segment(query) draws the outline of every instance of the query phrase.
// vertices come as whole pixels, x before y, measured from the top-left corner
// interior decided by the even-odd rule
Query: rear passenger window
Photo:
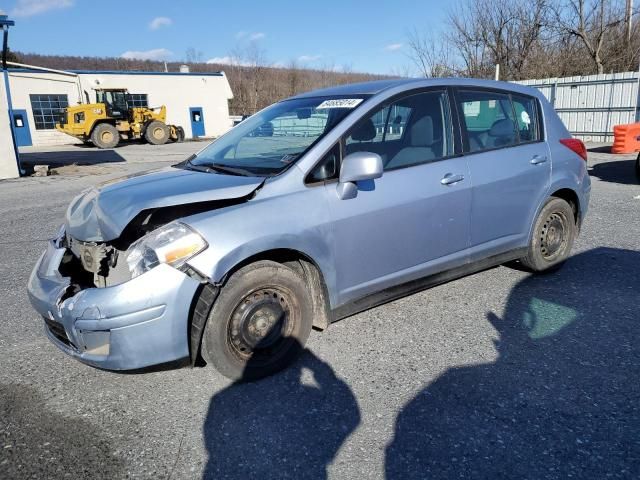
[[[463,90],[458,93],[463,119],[463,126],[466,130],[469,144],[467,151],[474,152],[504,147],[517,144],[518,140],[513,110],[509,95],[492,92]]]
[[[453,135],[447,93],[439,91],[431,91],[407,96],[381,108],[363,119],[355,126],[345,140],[346,155],[360,151],[377,153],[381,156],[385,171],[435,161],[453,154]]]
[[[534,98],[520,95],[512,95],[513,103],[520,141],[522,143],[540,140],[540,135],[538,129],[536,102]]]

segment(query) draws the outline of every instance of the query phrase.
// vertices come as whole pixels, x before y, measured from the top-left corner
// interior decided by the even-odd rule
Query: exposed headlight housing
[[[155,230],[133,243],[129,249],[126,258],[131,277],[134,278],[162,263],[178,268],[185,264],[190,258],[207,248],[208,244],[199,234],[184,224],[177,222],[172,222]]]

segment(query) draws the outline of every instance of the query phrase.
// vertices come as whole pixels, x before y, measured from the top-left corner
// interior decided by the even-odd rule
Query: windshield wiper
[[[194,164],[189,161],[189,166],[193,168],[198,170],[207,172],[214,171],[218,173],[228,174],[240,176],[256,176],[254,173],[246,169],[239,168],[221,164],[212,163],[198,164]]]

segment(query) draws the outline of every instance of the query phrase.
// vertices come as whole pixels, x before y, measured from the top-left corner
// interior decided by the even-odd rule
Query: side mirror
[[[342,163],[337,190],[338,197],[343,200],[354,198],[357,194],[358,188],[356,184],[357,182],[376,179],[381,177],[383,173],[383,165],[380,155],[370,152],[355,152],[345,157]]]

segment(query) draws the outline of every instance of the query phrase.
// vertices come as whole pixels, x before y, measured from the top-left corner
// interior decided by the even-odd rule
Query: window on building
[[[68,98],[66,94],[30,94],[30,101],[36,130],[54,129],[62,110],[68,106]]]
[[[128,93],[126,97],[127,101],[129,107],[148,107],[148,94],[138,94]]]

